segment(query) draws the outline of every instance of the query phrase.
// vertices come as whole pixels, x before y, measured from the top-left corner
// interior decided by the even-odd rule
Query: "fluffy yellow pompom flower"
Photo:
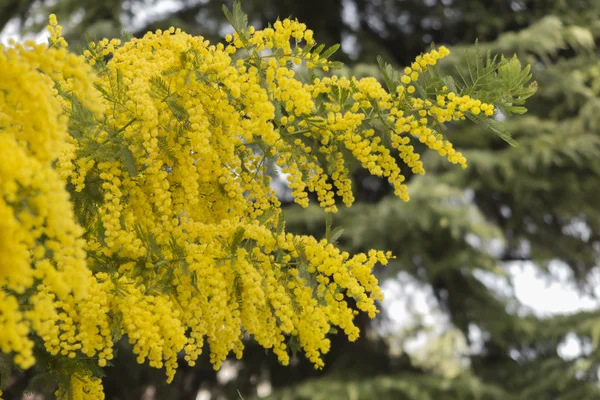
[[[57,87],[61,86],[82,97],[92,113],[100,110],[98,92],[91,92],[94,78],[91,69],[81,58],[69,53],[63,48],[51,48],[30,43],[12,48],[0,47],[0,73],[3,77],[0,86],[2,107],[0,113],[0,146],[3,155],[0,159],[0,289],[0,329],[3,333],[0,347],[3,353],[13,353],[15,363],[22,368],[29,368],[34,362],[30,334],[38,332],[31,320],[40,316],[34,311],[24,311],[31,306],[23,295],[42,281],[55,298],[62,300],[72,297],[77,301],[84,299],[93,280],[92,272],[86,266],[85,242],[82,238],[83,230],[76,221],[69,195],[59,174],[54,168],[53,164],[65,148],[69,135],[67,131],[68,117],[65,112],[63,99],[57,95]],[[54,23],[50,27],[55,30],[59,27]]]
[[[386,264],[393,255],[379,251],[350,255],[328,241],[286,232],[279,200],[271,186],[273,165],[281,167],[297,204],[307,207],[311,191],[324,211],[335,213],[340,202],[349,207],[354,201],[348,154],[372,175],[387,179],[399,198],[409,200],[403,167],[418,175],[425,172],[421,158],[410,141],[418,140],[453,163],[466,167],[466,158],[434,130],[435,126],[471,115],[484,118],[495,114],[494,106],[440,87],[433,99],[414,96],[419,77],[449,53],[445,46],[418,57],[390,93],[375,79],[330,75],[303,81],[291,63],[323,72],[337,67],[328,58],[335,50],[314,48],[313,32],[297,20],[284,19],[261,31],[250,27],[225,37],[227,44],[215,44],[172,28],[123,43],[116,39],[92,42],[80,57],[69,52],[54,14],[49,17],[49,46],[32,43],[0,48],[0,149],[0,351],[25,370],[34,364],[34,336],[47,354],[67,366],[77,366],[77,373],[64,374],[56,395],[62,399],[103,399],[101,381],[91,374],[94,364],[104,368],[113,357],[113,343],[125,336],[131,344],[139,362],[166,369],[167,380],[172,381],[180,353],[189,365],[194,365],[207,342],[211,362],[216,369],[231,354],[241,358],[247,336],[274,353],[283,365],[290,363],[288,341],[300,347],[317,369],[331,346],[327,335],[336,325],[353,341],[361,335],[353,320],[359,311],[375,318],[382,293],[372,269]]]

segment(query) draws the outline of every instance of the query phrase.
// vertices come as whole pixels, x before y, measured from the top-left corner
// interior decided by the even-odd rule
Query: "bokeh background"
[[[481,127],[455,124],[446,133],[470,162],[465,172],[435,157],[425,156],[426,176],[410,177],[412,200],[407,204],[393,197],[388,184],[356,168],[354,173],[356,205],[336,215],[334,224],[345,227],[339,244],[352,253],[372,248],[392,250],[398,258],[387,267],[376,270],[386,293],[381,315],[373,321],[360,318],[361,338],[352,344],[336,333],[323,371],[316,371],[299,353],[288,368],[279,365],[273,355],[249,342],[242,361],[228,360],[220,371],[212,371],[207,358],[192,369],[182,362],[173,384],[165,385],[163,371],[137,365],[125,342],[119,344],[119,353],[103,379],[108,399],[332,399],[433,400],[460,399],[600,399],[600,264],[600,0],[242,0],[253,26],[262,27],[280,17],[295,16],[314,30],[318,42],[343,44],[337,56],[353,74],[380,76],[376,64],[377,54],[401,68],[433,43],[448,45],[454,53],[442,66],[449,72],[462,67],[465,52],[472,52],[477,39],[482,50],[517,57],[530,65],[540,90],[528,105],[529,113],[508,118],[499,115],[520,145],[514,148]],[[149,30],[174,26],[218,42],[231,30],[222,13],[223,0],[0,0],[0,42],[12,37],[44,40],[43,26],[50,11],[57,13],[73,49],[84,48],[87,38],[120,37],[124,30],[138,36]],[[283,179],[275,183],[284,203],[288,228],[321,237],[325,230],[325,216],[316,206],[305,210],[291,204]],[[21,397],[25,389],[41,394],[48,384],[33,371],[10,377],[6,399],[51,398],[37,394]]]

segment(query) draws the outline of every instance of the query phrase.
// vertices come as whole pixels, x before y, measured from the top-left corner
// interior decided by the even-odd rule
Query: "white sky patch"
[[[470,344],[470,349],[469,349],[472,354],[479,354],[483,349],[484,339],[486,339],[484,332],[477,326],[473,324],[469,324],[468,337]]]
[[[406,272],[400,272],[395,279],[386,280],[381,286],[384,293],[384,298],[382,305],[386,314],[389,319],[388,323],[382,324],[379,328],[380,333],[392,339],[392,352],[405,351],[410,354],[417,352],[425,346],[430,340],[451,328],[448,316],[441,312],[432,291],[431,287],[420,282]],[[417,334],[410,333],[414,329]],[[393,340],[398,338],[399,342]]]
[[[158,20],[167,15],[181,10],[186,6],[186,2],[175,0],[161,0],[149,5],[142,2],[132,2],[131,12],[134,16],[132,20],[122,22],[131,25],[126,28],[132,31],[143,28],[148,22]]]
[[[272,388],[271,384],[268,380],[264,380],[257,385],[256,389],[258,397],[263,398],[269,396],[272,392]]]
[[[360,27],[360,21],[358,17],[358,11],[355,3],[351,1],[346,0],[342,0],[342,20],[352,28],[356,30]]]
[[[425,325],[440,326],[447,324],[447,316],[440,311],[437,302],[429,285],[424,285],[405,272],[400,272],[395,279],[386,280],[382,285],[384,296],[383,305],[392,322],[392,326],[383,328],[388,329],[392,332],[421,323]]]
[[[538,316],[547,316],[572,313],[584,310],[593,310],[598,308],[599,304],[598,299],[583,293],[571,281],[571,272],[568,267],[557,262],[550,265],[551,277],[543,276],[532,262],[524,263],[515,263],[507,268],[510,273],[515,295],[523,305],[530,308]]]
[[[222,363],[221,367],[217,373],[217,381],[222,385],[227,383],[237,378],[239,372],[237,363],[233,362],[230,360],[226,360]]]
[[[202,389],[198,391],[198,392],[195,400],[211,400],[211,394],[210,390],[206,389]]]
[[[354,59],[356,59],[358,54],[357,55],[357,51],[359,44],[356,35],[343,34],[342,36],[341,47],[343,51]]]
[[[592,347],[590,343],[583,343],[575,333],[569,333],[563,341],[559,344],[557,351],[560,356],[566,360],[571,360],[582,355],[589,355],[592,351]]]
[[[289,188],[287,179],[290,174],[282,172],[281,167],[275,164],[275,167],[277,174],[272,180],[270,184],[271,188],[276,192],[279,199],[288,202],[292,202],[293,198],[291,194],[291,190]]]
[[[38,43],[48,42],[49,33],[45,29],[39,33],[29,33],[22,35],[20,34],[21,26],[17,19],[12,19],[6,24],[4,28],[0,33],[0,44],[7,46],[10,40],[12,39],[18,42],[22,42],[28,40],[32,40]]]
[[[506,298],[510,297],[514,295],[514,291],[510,281],[509,276],[500,276],[497,274],[488,271],[476,269],[473,274],[477,279],[490,289],[497,295]]]

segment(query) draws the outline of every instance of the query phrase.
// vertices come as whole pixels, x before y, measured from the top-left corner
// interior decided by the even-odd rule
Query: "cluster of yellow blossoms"
[[[435,131],[435,126],[465,117],[465,113],[492,115],[495,107],[441,88],[433,99],[414,95],[419,76],[449,52],[444,47],[421,56],[405,72],[396,92],[389,93],[373,78],[322,77],[303,82],[295,65],[326,71],[333,65],[315,44],[312,31],[296,21],[283,20],[264,30],[247,29],[225,38],[228,44],[215,44],[172,28],[129,41],[105,40],[92,44],[82,57],[68,52],[55,17],[50,16],[50,47],[29,43],[0,49],[0,258],[0,352],[14,355],[14,363],[24,369],[34,364],[32,336],[38,336],[51,356],[83,364],[90,359],[102,368],[113,356],[113,342],[126,335],[140,361],[165,370],[171,381],[180,356],[193,366],[207,341],[215,369],[232,352],[241,358],[246,335],[274,352],[284,366],[289,362],[289,340],[297,342],[317,368],[323,366],[321,356],[329,350],[328,333],[335,324],[353,340],[360,335],[352,319],[361,310],[374,318],[382,295],[372,271],[376,264],[386,264],[390,254],[377,251],[351,256],[324,240],[287,233],[269,171],[277,164],[286,174],[296,202],[306,207],[311,190],[326,211],[335,212],[338,198],[349,207],[353,201],[347,152],[373,175],[387,178],[402,199],[409,198],[397,156],[417,175],[425,171],[411,141],[417,140],[464,167],[466,159]],[[60,398],[103,398],[101,383],[84,368],[57,391]]]
[[[94,76],[91,68],[81,58],[69,53],[63,48],[58,49],[32,43],[0,49],[0,105],[0,148],[2,152],[0,159],[0,280],[0,348],[3,353],[15,353],[15,363],[24,368],[32,366],[35,361],[32,355],[33,343],[28,336],[32,322],[39,316],[29,307],[23,306],[21,298],[42,281],[57,301],[79,301],[86,297],[93,277],[86,264],[85,242],[81,237],[84,231],[76,222],[71,201],[62,179],[53,166],[68,139],[68,116],[62,111],[66,103],[56,90],[59,86],[80,97],[88,109],[98,113],[101,109],[100,95],[85,96],[93,87]]]

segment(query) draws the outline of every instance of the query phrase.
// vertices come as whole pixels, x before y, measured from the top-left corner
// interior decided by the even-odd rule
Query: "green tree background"
[[[551,281],[557,268],[568,276],[568,282],[590,297],[600,294],[595,280],[600,248],[600,4],[598,0],[243,0],[243,6],[255,25],[262,26],[278,17],[293,15],[315,30],[317,39],[328,44],[343,43],[341,58],[356,74],[377,74],[376,55],[402,67],[432,43],[451,45],[453,52],[442,68],[466,70],[464,51],[474,52],[473,42],[478,38],[481,50],[517,57],[530,65],[540,90],[528,104],[529,114],[512,116],[504,121],[519,145],[515,147],[478,127],[454,126],[446,133],[467,158],[470,166],[464,171],[426,156],[427,175],[410,179],[412,199],[407,205],[391,196],[388,184],[354,170],[357,205],[336,215],[335,224],[345,227],[339,245],[352,252],[375,248],[392,250],[399,258],[378,273],[381,279],[428,293],[439,322],[433,324],[415,314],[401,331],[386,314],[373,321],[359,320],[364,334],[355,344],[336,334],[323,371],[316,371],[299,355],[289,367],[282,367],[262,349],[249,343],[242,361],[228,362],[229,380],[212,370],[206,360],[193,369],[182,364],[173,384],[166,386],[162,371],[137,365],[125,342],[112,367],[106,368],[104,381],[108,399],[197,399],[199,392],[207,398],[255,398],[267,392],[276,399],[600,399],[600,313],[598,309],[541,317],[521,305],[513,291],[497,289],[508,285],[515,263],[526,263]],[[148,30],[173,25],[217,41],[226,32],[221,0],[171,1],[149,0],[0,0],[0,27],[4,32],[38,32],[48,12],[57,12],[71,43],[82,46],[85,37],[119,36],[124,29],[138,35]],[[317,207],[304,210],[292,205],[286,208],[288,227],[320,237],[325,232],[325,217]],[[25,388],[44,390],[45,380],[33,371],[12,378],[5,397],[18,399]],[[571,357],[561,356],[560,345],[567,338],[578,343],[581,350]],[[408,351],[410,339],[427,338],[418,351]]]

